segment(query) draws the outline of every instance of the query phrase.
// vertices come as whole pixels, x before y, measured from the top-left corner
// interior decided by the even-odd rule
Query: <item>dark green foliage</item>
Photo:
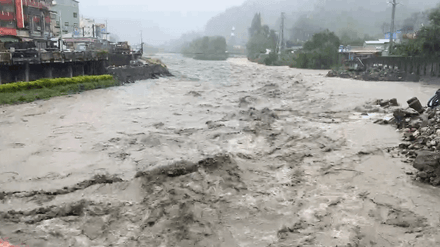
[[[440,56],[440,7],[432,9],[428,16],[431,24],[425,26],[420,29],[417,33],[416,39],[409,40],[402,44],[396,45],[394,53],[398,55],[407,56],[419,56],[427,58],[432,58]]]
[[[251,27],[249,29],[249,37],[252,37],[259,32],[262,28],[261,13],[256,13],[252,21]]]
[[[292,62],[291,67],[305,68],[318,69],[330,69],[334,65],[338,63],[338,49],[340,42],[339,38],[332,32],[326,30],[326,31],[314,34],[311,40],[307,41],[303,46],[303,50],[297,53],[293,63]]]
[[[276,61],[278,60],[278,56],[275,52],[271,52],[268,57],[264,59],[265,66],[266,65],[275,65]]]
[[[71,84],[61,84],[53,85],[50,87],[45,87],[23,90],[12,91],[4,92],[0,92],[0,104],[13,104],[17,103],[30,102],[41,99],[47,99],[52,97],[66,95],[80,92],[82,91],[108,87],[114,86],[118,85],[116,81],[112,79],[106,79],[104,80],[96,80],[92,81],[90,80],[86,82]],[[50,82],[50,79],[45,80]],[[6,85],[13,85],[11,84],[3,84]],[[68,78],[73,80],[75,78]],[[64,78],[58,78],[61,79],[66,79]],[[81,78],[78,78],[79,81]]]
[[[182,54],[186,56],[196,58],[194,59],[209,60],[223,60],[227,59],[227,55],[226,50],[227,46],[225,37],[220,36],[215,36],[211,37],[205,36],[206,37],[195,39],[190,43],[185,45],[182,49]]]
[[[105,80],[113,80],[113,76],[109,75],[100,75],[98,76],[81,76],[70,78],[66,78],[44,79],[40,79],[35,81],[25,82],[21,82],[11,83],[0,85],[0,92],[14,92],[33,89],[46,88],[50,88],[56,86],[74,84],[84,83],[91,82],[97,82]]]
[[[270,29],[267,25],[261,25],[261,14],[256,14],[253,20],[251,28],[249,30],[250,38],[246,46],[248,55],[247,53],[249,59],[257,59],[260,55],[266,53],[266,49],[269,49],[275,54],[271,57],[276,56],[275,50],[276,51],[278,39],[277,35],[275,31]]]

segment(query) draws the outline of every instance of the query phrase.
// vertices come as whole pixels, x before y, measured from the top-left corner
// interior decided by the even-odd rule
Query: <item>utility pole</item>
[[[106,40],[108,40],[108,24],[106,19],[106,29],[105,27],[106,35]]]
[[[283,11],[281,14],[281,19],[280,36],[280,41],[279,45],[280,53],[285,50],[284,44],[285,46],[284,37],[284,26],[285,14]]]
[[[393,40],[394,30],[395,14],[397,4],[396,0],[392,0],[392,2],[389,2],[393,5],[392,8],[392,16],[390,32],[390,41],[389,54],[391,54],[393,47]]]
[[[143,34],[141,29],[140,33],[141,37],[141,54],[143,54]]]
[[[59,15],[60,25],[60,41],[61,39],[60,46],[60,50],[63,51],[63,45],[64,47],[63,38],[63,30],[62,15],[60,11]]]

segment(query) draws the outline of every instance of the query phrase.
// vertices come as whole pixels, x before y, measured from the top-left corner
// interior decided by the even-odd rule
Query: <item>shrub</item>
[[[77,84],[92,82],[97,82],[104,81],[113,80],[113,75],[100,75],[98,76],[81,76],[70,78],[66,78],[44,79],[40,79],[35,81],[27,82],[19,82],[0,85],[0,93],[9,92],[16,92],[26,90],[42,88],[51,88],[57,86]]]

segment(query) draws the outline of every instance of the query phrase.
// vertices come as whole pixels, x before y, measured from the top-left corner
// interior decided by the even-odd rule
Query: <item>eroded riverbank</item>
[[[284,67],[267,67],[239,59],[217,62],[201,62],[169,55],[161,55],[175,77],[144,81],[122,87],[100,90],[23,105],[1,107],[0,132],[0,189],[0,237],[8,237],[12,244],[24,243],[30,246],[318,246],[434,246],[440,242],[439,227],[440,215],[438,189],[413,182],[405,173],[414,169],[388,154],[386,149],[398,145],[400,135],[391,127],[372,124],[379,113],[363,116],[355,108],[374,98],[397,98],[401,103],[415,95],[425,103],[437,87],[414,83],[394,82],[367,82],[325,77],[326,71],[301,70]],[[161,173],[159,167],[178,165],[174,172]]]

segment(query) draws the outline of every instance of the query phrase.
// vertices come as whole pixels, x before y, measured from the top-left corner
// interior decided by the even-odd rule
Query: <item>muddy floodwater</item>
[[[226,61],[197,61],[176,55],[165,54],[155,56],[165,62],[175,76],[145,81],[27,104],[0,107],[0,238],[7,238],[11,244],[33,247],[48,246],[139,246],[163,247],[216,246],[222,247],[315,246],[440,246],[440,189],[420,184],[412,179],[414,168],[386,150],[399,144],[401,135],[392,127],[374,124],[375,120],[384,116],[379,112],[365,115],[354,110],[369,100],[395,98],[406,108],[406,100],[416,95],[424,104],[437,91],[437,86],[410,82],[368,82],[325,77],[326,71],[292,69],[285,67],[268,67],[248,62],[245,58],[231,58]]]

